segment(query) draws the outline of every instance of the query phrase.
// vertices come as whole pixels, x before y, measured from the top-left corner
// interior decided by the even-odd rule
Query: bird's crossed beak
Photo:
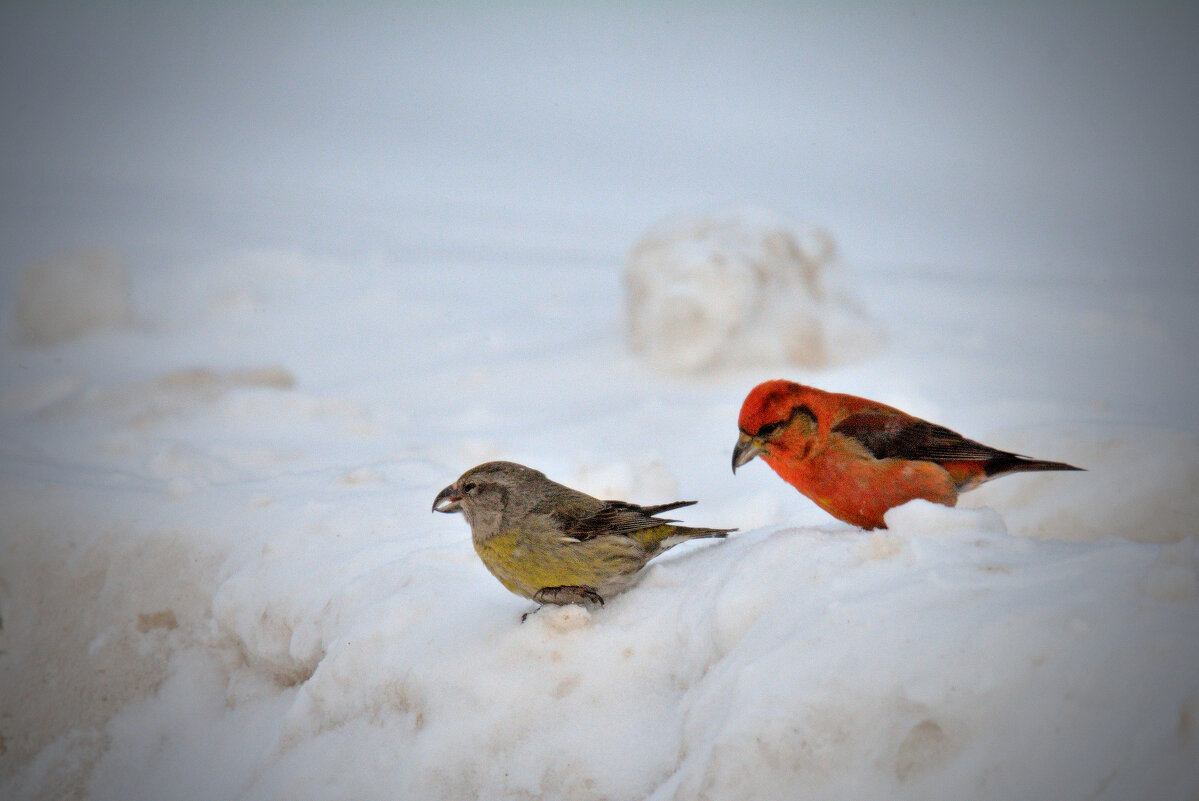
[[[432,507],[432,511],[447,513],[454,513],[462,511],[461,504],[462,496],[457,490],[454,485],[450,485],[439,492],[434,501]]]
[[[765,452],[763,443],[741,431],[732,453],[732,469],[735,474],[737,468],[745,464]]]

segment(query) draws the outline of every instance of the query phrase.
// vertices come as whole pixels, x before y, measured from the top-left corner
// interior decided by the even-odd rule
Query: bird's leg
[[[563,605],[577,603],[581,604],[589,602],[602,606],[604,602],[603,598],[591,587],[586,586],[564,585],[566,586],[546,587],[539,590],[532,596],[534,601],[541,604],[548,604]]]

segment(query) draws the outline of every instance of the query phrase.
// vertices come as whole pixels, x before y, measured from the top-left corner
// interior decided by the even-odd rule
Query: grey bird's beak
[[[732,469],[735,474],[737,468],[747,463],[764,452],[761,443],[743,432],[739,436],[738,440],[732,452]]]
[[[450,485],[439,492],[434,501],[432,507],[432,511],[447,513],[462,512],[461,505],[462,496],[459,494],[454,485]]]

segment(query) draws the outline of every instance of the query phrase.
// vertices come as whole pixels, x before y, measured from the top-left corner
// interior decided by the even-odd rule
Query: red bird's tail
[[[1064,463],[1032,459],[1015,454],[988,448],[989,453],[985,458],[969,460],[938,460],[939,464],[949,472],[959,493],[974,489],[981,484],[1002,476],[1022,472],[1049,471],[1079,471],[1083,469]]]
[[[1014,454],[1004,453],[988,461],[984,466],[987,479],[1018,472],[1051,471],[1083,471],[1084,469],[1066,463],[1031,459]]]

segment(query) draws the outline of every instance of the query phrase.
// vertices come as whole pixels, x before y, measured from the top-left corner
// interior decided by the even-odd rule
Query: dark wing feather
[[[587,509],[557,509],[552,512],[562,526],[564,536],[582,541],[605,535],[620,535],[627,536],[639,531],[656,527],[673,521],[655,517],[657,513],[694,504],[694,500],[650,507],[644,507],[621,501],[602,501],[599,506]]]
[[[610,500],[605,503],[616,506],[622,506],[631,508],[649,516],[655,516],[664,512],[695,505],[698,501],[680,501],[651,506],[639,506],[621,501]]]
[[[854,439],[860,443],[878,459],[893,458],[933,461],[986,461],[999,457],[1010,457],[1015,455],[980,444],[944,427],[920,419],[876,412],[862,412],[848,416],[832,428],[830,432]]]

